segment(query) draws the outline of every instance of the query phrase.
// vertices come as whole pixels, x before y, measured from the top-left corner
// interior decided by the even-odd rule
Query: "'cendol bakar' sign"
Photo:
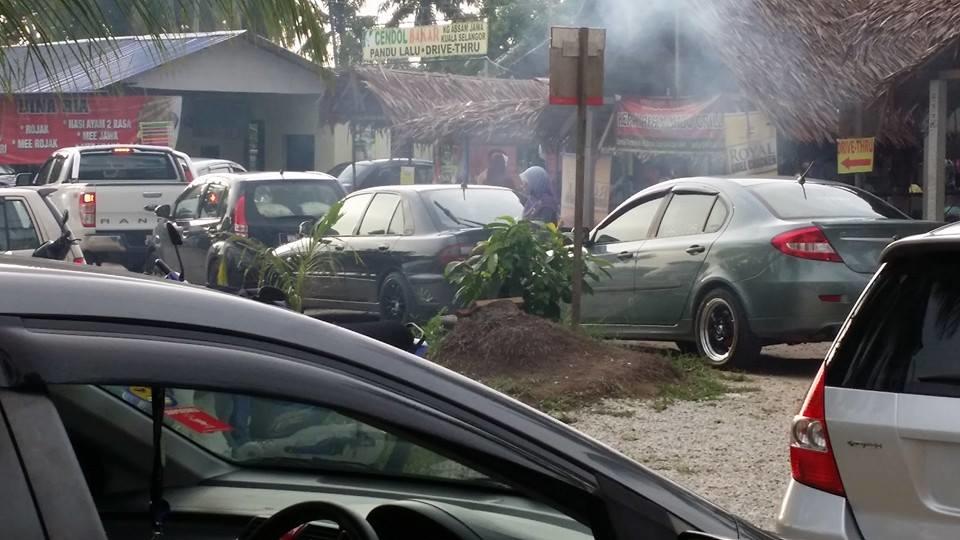
[[[367,31],[364,41],[364,62],[376,62],[414,58],[438,58],[462,56],[486,56],[488,47],[488,29],[486,21],[472,21],[439,25],[398,28],[376,28]]]

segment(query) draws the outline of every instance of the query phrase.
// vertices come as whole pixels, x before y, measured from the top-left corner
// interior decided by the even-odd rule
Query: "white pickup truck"
[[[147,238],[159,220],[153,211],[159,205],[172,203],[194,177],[189,156],[166,147],[135,145],[105,145],[64,148],[56,151],[32,178],[18,178],[18,184],[58,189],[48,197],[60,211],[69,210],[69,226],[79,240],[88,262],[96,264],[107,262],[121,264],[130,271],[143,271]]]

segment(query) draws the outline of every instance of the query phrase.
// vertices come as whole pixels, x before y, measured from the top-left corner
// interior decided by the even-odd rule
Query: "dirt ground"
[[[789,426],[827,349],[827,344],[772,347],[764,350],[764,358],[759,368],[745,374],[739,381],[726,383],[735,390],[717,400],[700,402],[677,401],[661,411],[649,400],[608,400],[573,413],[574,427],[606,443],[643,464],[763,528],[771,529],[790,476],[788,449],[788,432]],[[666,345],[650,344],[661,349]]]

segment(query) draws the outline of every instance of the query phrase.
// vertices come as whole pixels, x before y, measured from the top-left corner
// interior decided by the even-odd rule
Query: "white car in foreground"
[[[850,314],[792,425],[790,454],[793,476],[777,520],[777,532],[788,539],[883,540],[960,538],[960,320],[960,223],[893,243],[884,251],[881,267]]]
[[[30,256],[44,243],[55,241],[65,233],[64,217],[57,211],[48,197],[56,190],[52,188],[41,189],[15,188],[5,188],[0,191],[0,254]],[[65,259],[80,264],[85,264],[83,252],[79,246],[74,243]]]

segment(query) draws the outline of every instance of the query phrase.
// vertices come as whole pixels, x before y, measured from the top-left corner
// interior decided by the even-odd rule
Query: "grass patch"
[[[754,391],[760,390],[754,387],[731,387],[726,382],[742,382],[748,380],[743,374],[734,374],[722,372],[710,367],[699,358],[686,356],[677,356],[672,358],[672,362],[681,375],[681,381],[660,386],[660,393],[652,402],[651,406],[658,412],[664,410],[677,401],[695,401],[699,402],[716,400],[726,394]],[[729,378],[731,375],[740,377]]]

